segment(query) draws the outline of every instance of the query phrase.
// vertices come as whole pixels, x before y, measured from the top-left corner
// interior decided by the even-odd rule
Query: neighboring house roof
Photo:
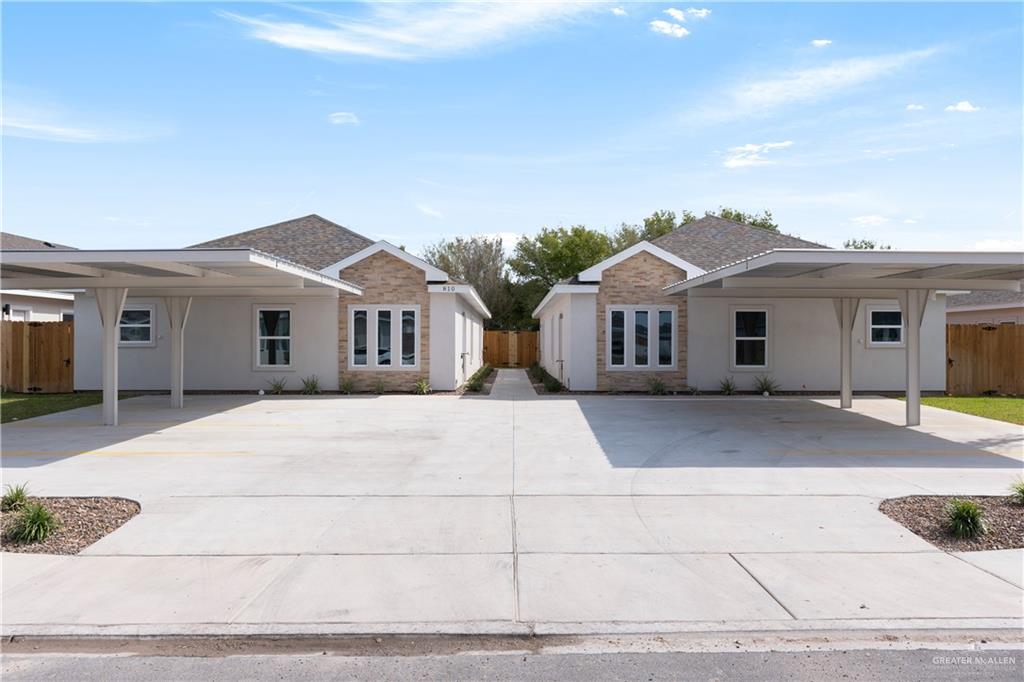
[[[1019,292],[1013,291],[974,291],[963,294],[956,294],[947,296],[946,303],[947,310],[954,310],[958,308],[972,308],[978,306],[993,307],[997,306],[1012,307],[1024,307],[1024,290]],[[1022,280],[1022,289],[1024,289],[1024,280]]]
[[[829,247],[788,235],[740,223],[714,216],[707,216],[681,226],[674,231],[652,240],[653,244],[707,271],[774,249],[787,248],[814,248],[825,249]]]
[[[322,270],[373,244],[372,240],[315,214],[306,216],[196,244],[187,248],[215,248],[248,247],[286,259],[315,270]]]
[[[49,248],[66,250],[75,248],[72,247],[53,243],[7,232],[2,232],[0,235],[0,248],[7,250],[40,250]]]
[[[415,256],[383,240],[371,244],[337,262],[332,262],[320,270],[324,273],[333,276],[340,276],[334,270],[339,272],[377,253],[385,252],[415,267],[424,271],[426,281],[444,283],[449,281],[449,277],[446,272]]]

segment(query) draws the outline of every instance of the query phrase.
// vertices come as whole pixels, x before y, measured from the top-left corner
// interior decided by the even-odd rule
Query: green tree
[[[868,250],[891,250],[892,246],[888,245],[882,244],[870,239],[850,238],[843,243],[843,249]]]
[[[766,209],[760,214],[749,213],[723,206],[719,208],[717,215],[722,218],[733,221],[774,232],[779,232],[779,226],[774,220],[771,211]],[[704,215],[715,215],[709,211]]]
[[[457,237],[452,240],[442,240],[425,248],[423,254],[424,260],[445,271],[453,278],[472,284],[493,316],[489,326],[503,328],[507,323],[514,304],[507,272],[502,239],[476,236],[467,238]]]
[[[535,236],[521,239],[517,244],[513,255],[508,262],[509,267],[519,278],[529,281],[537,281],[548,287],[566,278],[570,277],[608,257],[612,252],[612,240],[605,234],[580,225],[569,228],[544,228]]]
[[[689,211],[684,210],[679,219],[673,211],[667,210],[659,210],[643,220],[643,225],[632,225],[624,223],[612,234],[611,239],[614,254],[641,241],[651,241],[676,229],[680,226],[696,220],[696,216]]]

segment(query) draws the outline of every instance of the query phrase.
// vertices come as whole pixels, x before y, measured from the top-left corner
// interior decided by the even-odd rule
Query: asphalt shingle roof
[[[194,245],[187,248],[232,248],[245,247],[259,250],[316,270],[321,270],[373,244],[372,240],[315,214],[226,236]]]
[[[751,226],[714,216],[706,216],[653,240],[653,244],[707,271],[746,259],[755,255],[779,248],[803,248],[826,249],[830,247],[788,235]]]
[[[1024,306],[1024,292],[1006,291],[974,291],[969,293],[951,295],[947,297],[947,309],[954,309],[959,307],[983,305],[989,305]]]
[[[69,250],[75,248],[69,246],[57,244],[15,234],[8,232],[0,233],[0,248],[4,249],[19,250],[33,250],[50,249]]]

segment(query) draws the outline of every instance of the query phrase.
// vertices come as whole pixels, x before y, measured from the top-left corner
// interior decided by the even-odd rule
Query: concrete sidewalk
[[[528,376],[524,369],[498,369],[496,378],[491,388],[490,397],[500,400],[528,400],[538,397]]]

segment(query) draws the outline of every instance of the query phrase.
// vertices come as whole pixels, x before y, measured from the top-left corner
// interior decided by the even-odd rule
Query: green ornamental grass
[[[56,518],[45,506],[37,502],[26,503],[18,514],[9,531],[9,537],[17,543],[28,543],[43,542],[57,527],[58,523]]]
[[[1017,479],[1011,486],[1011,499],[1017,504],[1024,505],[1024,477]]]
[[[28,502],[27,484],[19,484],[14,486],[10,485],[6,486],[5,492],[0,500],[0,510],[5,511],[16,511],[24,506]]]
[[[946,506],[947,523],[948,529],[955,537],[963,539],[972,539],[987,533],[987,525],[982,508],[972,501],[963,499],[954,499]]]

